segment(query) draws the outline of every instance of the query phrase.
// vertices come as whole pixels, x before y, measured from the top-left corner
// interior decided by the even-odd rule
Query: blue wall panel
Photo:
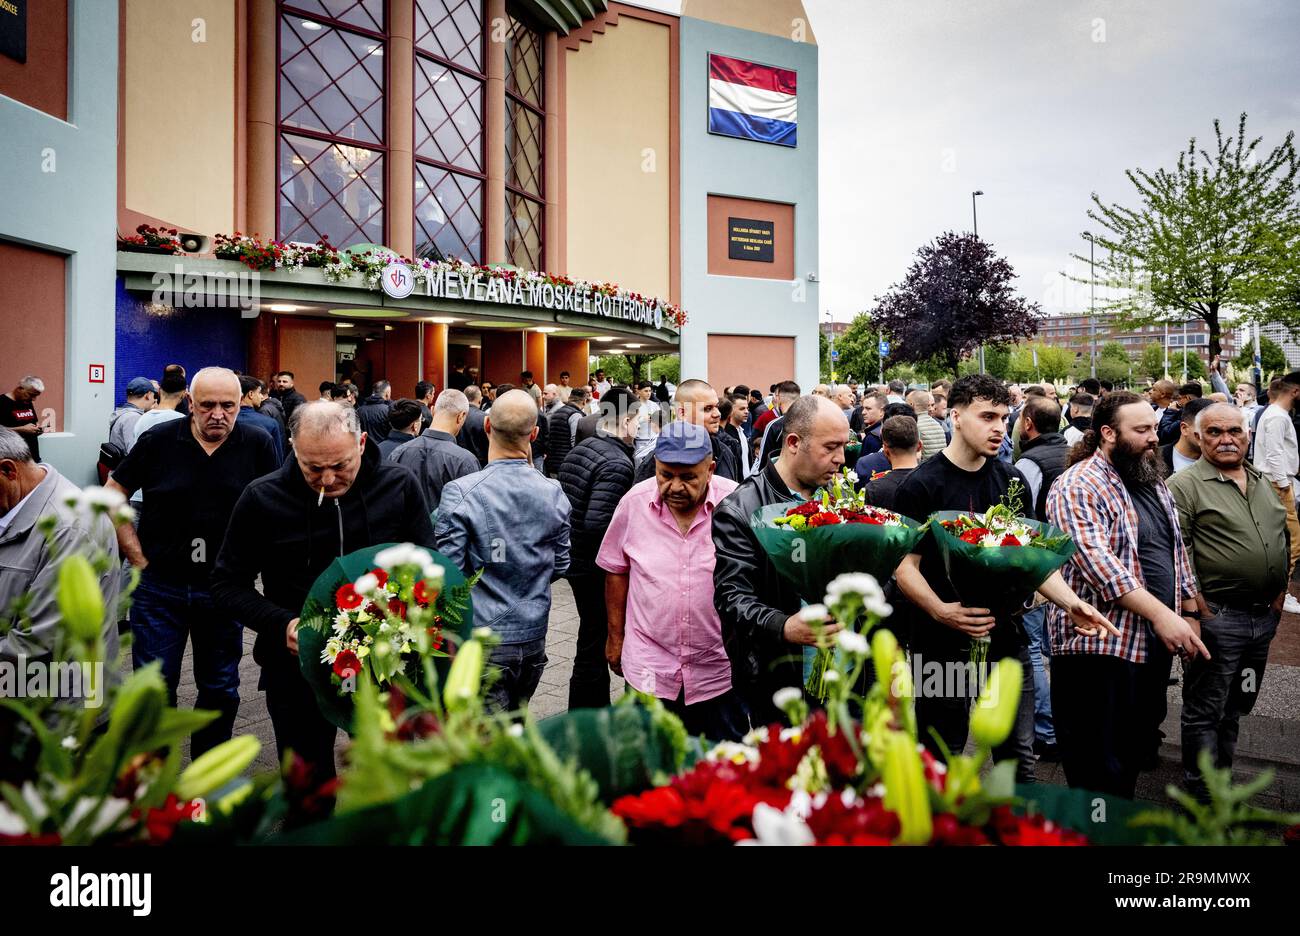
[[[180,363],[190,376],[204,366],[223,366],[242,372],[246,366],[246,325],[238,308],[176,308],[165,316],[153,315],[146,309],[151,295],[126,291],[121,277],[116,282],[116,348],[114,378],[114,401],[119,404],[125,400],[125,387],[132,378],[139,376],[160,380],[165,365]]]

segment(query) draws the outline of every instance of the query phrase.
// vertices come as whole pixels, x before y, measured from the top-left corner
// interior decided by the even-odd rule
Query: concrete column
[[[438,394],[447,387],[448,369],[447,353],[448,325],[433,323],[425,323],[424,330],[423,379],[433,383]]]
[[[486,177],[484,231],[484,254],[486,263],[503,263],[508,261],[505,246],[505,136],[504,127],[506,118],[505,95],[505,42],[495,40],[508,32],[508,23],[505,0],[487,0],[485,23],[488,37],[485,67],[486,78],[484,112],[485,164]]]
[[[387,245],[403,256],[413,257],[415,248],[414,223],[414,185],[415,173],[413,149],[414,69],[414,45],[415,15],[413,2],[389,3],[388,82],[386,89],[387,189],[385,212],[387,227]]]
[[[534,375],[534,381],[545,386],[547,370],[547,346],[548,334],[529,330],[526,335],[525,369],[532,371]]]
[[[254,376],[269,381],[273,372],[278,369],[275,329],[275,314],[263,310],[252,323],[248,336],[247,359],[248,372]]]
[[[546,32],[544,38],[543,65],[544,105],[544,143],[543,162],[545,206],[544,213],[544,268],[562,273],[568,267],[559,204],[562,166],[560,141],[561,124],[560,109],[559,55],[563,55],[556,32]]]
[[[277,237],[276,221],[278,144],[277,139],[276,91],[278,74],[277,47],[278,23],[275,0],[248,0],[247,159],[246,233],[255,233],[265,240]]]

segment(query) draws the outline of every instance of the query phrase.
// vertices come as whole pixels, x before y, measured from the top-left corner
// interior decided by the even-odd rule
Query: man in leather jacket
[[[808,624],[799,617],[800,599],[792,586],[778,574],[750,527],[750,516],[763,505],[811,498],[818,487],[827,484],[842,466],[849,428],[839,408],[827,398],[803,395],[785,412],[784,437],[779,457],[756,471],[718,505],[713,518],[713,534],[716,552],[714,603],[721,620],[723,641],[732,664],[733,685],[740,691],[755,727],[783,720],[771,698],[779,688],[803,686],[803,647],[814,644],[816,639]],[[839,627],[832,623],[823,626],[824,633],[833,634]]]

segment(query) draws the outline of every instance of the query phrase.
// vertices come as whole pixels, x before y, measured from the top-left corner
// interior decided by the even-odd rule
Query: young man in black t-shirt
[[[990,637],[989,663],[1008,656],[1018,658],[1024,669],[1021,698],[1012,734],[994,754],[996,759],[1016,758],[1018,782],[1034,781],[1033,729],[1033,675],[1024,634],[1018,620],[995,620],[987,607],[962,604],[949,580],[935,540],[928,532],[895,573],[901,590],[918,609],[912,637],[913,670],[916,677],[916,718],[921,741],[938,754],[939,746],[929,734],[933,727],[953,754],[964,749],[968,732],[970,702],[979,689],[976,680],[953,664],[968,664],[972,638]],[[1015,479],[1028,491],[1022,474],[996,457],[1005,435],[1010,396],[1003,383],[988,375],[972,375],[956,381],[948,398],[953,420],[953,439],[946,448],[911,472],[897,492],[894,510],[920,521],[944,509],[981,513],[1001,501]],[[1077,627],[1088,631],[1111,626],[1095,609],[1081,600],[1055,572],[1039,590],[1045,597],[1069,611]],[[1023,513],[1032,518],[1033,506],[1025,502]]]
[[[129,523],[117,528],[122,554],[142,572],[131,606],[132,652],[135,669],[158,659],[174,706],[187,641],[192,641],[194,674],[198,692],[195,708],[219,711],[222,716],[194,734],[191,741],[192,758],[230,738],[239,704],[239,665],[243,651],[242,627],[210,599],[210,577],[236,502],[247,484],[279,467],[280,457],[271,436],[262,428],[238,418],[241,393],[239,377],[225,368],[206,368],[196,373],[191,384],[192,412],[190,419],[176,419],[143,433],[124,460],[113,471],[106,485],[128,497],[141,489],[150,509],[142,514],[138,534]]]

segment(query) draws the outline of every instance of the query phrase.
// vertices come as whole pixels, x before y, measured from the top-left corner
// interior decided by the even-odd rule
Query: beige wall
[[[567,271],[574,277],[612,281],[648,296],[670,296],[670,138],[669,133],[670,55],[668,26],[622,16],[618,25],[566,55]],[[643,171],[647,150],[653,150],[654,171]]]
[[[125,172],[125,207],[201,233],[231,232],[234,228],[235,3],[230,0],[125,0]],[[205,42],[193,42],[196,18],[205,21]]]
[[[800,0],[682,0],[681,15],[707,21],[809,43],[816,44],[810,20]]]

